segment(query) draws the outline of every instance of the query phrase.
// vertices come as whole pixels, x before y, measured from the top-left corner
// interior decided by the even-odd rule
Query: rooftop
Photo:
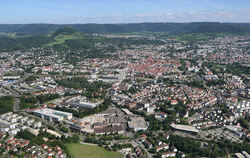
[[[68,116],[73,115],[71,113],[59,111],[47,108],[38,108],[34,110],[30,110],[33,112],[38,113],[44,115],[50,116],[56,118],[61,118],[65,116]]]
[[[180,130],[188,131],[198,133],[199,132],[195,127],[186,125],[176,124],[172,124],[171,127],[175,129]]]

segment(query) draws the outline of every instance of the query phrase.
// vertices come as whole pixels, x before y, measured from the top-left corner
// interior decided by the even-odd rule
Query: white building
[[[14,129],[13,129],[7,132],[11,135],[15,135],[21,130],[17,128],[16,128]]]
[[[33,113],[33,114],[44,119],[55,122],[59,122],[64,120],[65,119],[72,119],[73,116],[72,113],[64,112],[51,109],[47,108],[38,108],[29,110]]]
[[[73,101],[68,102],[70,106],[71,106],[87,109],[92,109],[96,107],[97,105],[93,103],[83,101],[79,100],[71,100]]]
[[[36,122],[34,123],[33,123],[32,127],[35,128],[41,128],[42,124],[41,122]]]

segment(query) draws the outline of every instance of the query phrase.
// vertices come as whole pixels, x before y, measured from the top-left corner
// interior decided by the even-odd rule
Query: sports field
[[[103,148],[95,146],[82,144],[78,143],[74,143],[72,144],[67,144],[67,147],[69,151],[74,158],[122,158],[122,154],[118,152],[107,151]]]

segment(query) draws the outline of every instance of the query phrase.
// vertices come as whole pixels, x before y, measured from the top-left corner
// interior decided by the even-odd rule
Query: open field
[[[79,39],[82,37],[78,35],[62,35],[58,36],[54,39],[57,41],[49,43],[44,46],[47,46],[49,47],[57,44],[62,44],[67,40],[72,40]]]
[[[122,154],[118,152],[115,152],[107,151],[103,148],[95,146],[82,144],[78,143],[75,143],[71,144],[67,144],[67,147],[69,151],[74,158],[122,158]]]

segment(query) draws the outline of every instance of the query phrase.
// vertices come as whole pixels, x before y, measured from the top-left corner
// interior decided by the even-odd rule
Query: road
[[[146,153],[148,158],[152,158],[152,154],[148,152],[148,148],[147,150],[142,143],[138,140],[133,140],[132,139],[131,144],[136,147],[137,146],[141,147]]]
[[[13,111],[16,112],[19,110],[20,99],[18,98],[20,97],[19,93],[11,88],[10,85],[5,86],[6,89],[11,92],[11,94],[14,98],[14,100]]]
[[[15,112],[21,111],[23,110],[19,110],[20,101],[20,97],[19,93],[15,90],[10,87],[15,83],[19,82],[23,82],[26,78],[32,75],[32,74],[27,73],[27,74],[24,75],[21,79],[17,80],[16,80],[10,84],[5,86],[4,87],[11,92],[13,97],[14,97],[14,101],[13,110]]]

